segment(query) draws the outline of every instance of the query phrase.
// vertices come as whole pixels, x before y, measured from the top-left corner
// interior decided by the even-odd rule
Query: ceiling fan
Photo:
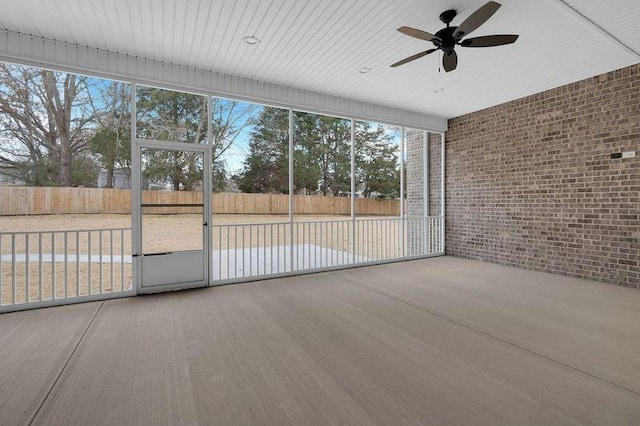
[[[443,50],[443,68],[447,73],[456,69],[458,60],[455,50],[455,46],[470,47],[488,47],[504,45],[514,43],[520,35],[493,35],[462,39],[486,22],[502,5],[496,2],[490,1],[473,13],[458,26],[450,26],[451,21],[457,16],[457,11],[452,9],[443,12],[438,18],[447,26],[434,34],[417,29],[404,26],[396,30],[402,33],[423,40],[432,42],[435,48],[421,52],[406,58],[391,65],[391,67],[396,67],[420,58],[438,50]]]

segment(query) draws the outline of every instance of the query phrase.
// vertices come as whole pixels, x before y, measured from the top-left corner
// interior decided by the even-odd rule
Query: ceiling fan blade
[[[473,13],[459,25],[452,36],[458,40],[469,34],[487,21],[501,6],[499,3],[490,1]]]
[[[397,31],[409,36],[423,40],[428,41],[434,41],[432,40],[442,41],[439,37],[424,31],[417,29],[405,26],[404,26],[397,29]]]
[[[519,35],[492,35],[488,36],[484,36],[466,39],[459,43],[464,47],[489,47],[510,44],[514,43],[518,39]]]
[[[437,50],[438,49],[429,49],[429,50],[422,52],[419,53],[406,58],[391,65],[390,67],[396,67],[400,65],[402,65],[417,59],[427,55]]]
[[[456,69],[458,60],[457,55],[455,51],[453,51],[449,54],[445,54],[443,58],[443,67],[446,73],[454,70]]]

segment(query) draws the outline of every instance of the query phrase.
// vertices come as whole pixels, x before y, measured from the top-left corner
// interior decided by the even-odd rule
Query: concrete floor
[[[0,315],[0,424],[323,424],[543,424],[640,424],[640,290],[448,257],[437,258],[221,287],[123,299]]]

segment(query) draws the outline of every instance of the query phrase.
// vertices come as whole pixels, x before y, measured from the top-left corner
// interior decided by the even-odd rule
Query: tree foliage
[[[106,186],[112,187],[115,169],[131,171],[131,87],[125,83],[39,69],[32,67],[0,63],[0,173],[18,182],[34,186],[96,186],[100,169],[106,173]],[[190,144],[201,144],[210,136],[213,167],[212,174],[214,190],[225,190],[229,174],[223,157],[247,127],[252,125],[257,105],[214,98],[211,103],[211,131],[208,135],[207,97],[141,86],[137,90],[137,137]],[[202,184],[202,165],[194,153],[167,150],[148,151],[153,160],[145,159],[144,173],[162,182],[169,182],[174,189],[190,189]]]
[[[198,144],[205,143],[207,136],[207,97],[186,93],[148,87],[139,87],[137,93],[137,121],[138,137],[165,141]],[[212,179],[214,192],[224,190],[229,178],[224,156],[244,130],[253,123],[256,105],[216,98],[213,98],[211,105],[211,127],[210,142],[212,146]],[[191,152],[165,151],[156,151],[148,154],[155,157],[144,165],[145,175],[160,182],[169,182],[174,190],[191,190],[202,183],[202,167],[196,167],[198,155]]]
[[[137,137],[161,141],[180,142],[187,144],[202,144],[207,136],[207,106],[206,97],[192,94],[149,87],[140,86],[136,91],[137,123]],[[160,183],[169,183],[174,190],[192,190],[197,186],[202,184],[202,167],[198,165],[196,153],[187,151],[163,150],[154,149],[143,151],[143,174],[153,181]]]
[[[131,161],[131,143],[130,88],[128,84],[111,81],[102,81],[101,84],[96,84],[96,95],[91,99],[95,111],[100,112],[95,115],[98,126],[93,136],[89,142],[89,150],[94,154],[106,173],[106,188],[113,188],[114,172],[116,168],[127,171],[130,177]]]
[[[32,186],[96,186],[98,173],[102,170],[106,173],[106,185],[111,187],[116,170],[131,170],[131,89],[129,84],[23,66],[0,63],[0,173]],[[228,154],[234,145],[248,148],[242,171],[234,178],[240,190],[247,192],[284,193],[289,192],[289,110],[215,98],[207,105],[208,97],[198,95],[140,86],[136,98],[136,125],[138,138],[184,143],[186,150],[150,149],[143,151],[143,173],[150,181],[163,185],[168,184],[175,190],[194,190],[202,187],[204,168],[202,153],[188,151],[188,144],[211,143],[213,191],[222,191],[228,188],[229,174]],[[293,188],[296,193],[340,195],[351,191],[351,120],[296,111],[293,126]],[[397,147],[383,126],[365,122],[356,122],[354,150],[357,191],[366,197],[398,197],[399,173],[397,163]]]
[[[265,193],[288,193],[288,154],[289,134],[288,111],[277,108],[265,107],[259,115],[249,143],[249,152],[245,160],[244,169],[238,180],[238,187],[242,192]]]
[[[72,186],[87,183],[86,177],[79,181],[74,181],[74,177],[80,174],[73,169],[79,168],[74,157],[78,156],[78,163],[91,161],[90,157],[77,155],[84,151],[89,142],[95,122],[95,114],[88,95],[88,84],[87,77],[23,66],[0,63],[0,171],[4,174],[22,181],[29,185],[44,186]]]
[[[330,195],[338,195],[350,192],[351,184],[351,124],[350,120],[308,113],[296,112],[294,118],[293,166],[294,192],[299,193]],[[238,179],[240,189],[245,192],[288,193],[288,111],[275,108],[265,108],[261,113],[254,127],[249,144],[249,153],[244,162],[244,168]],[[364,122],[357,122],[354,148],[356,172],[356,187],[366,197],[394,198],[399,196],[398,148],[383,126]]]
[[[382,125],[365,122],[357,122],[355,139],[356,173],[356,187],[360,188],[364,197],[368,198],[374,196],[380,198],[399,198],[400,186],[400,171],[398,165],[398,146],[392,143],[393,139],[386,131]]]

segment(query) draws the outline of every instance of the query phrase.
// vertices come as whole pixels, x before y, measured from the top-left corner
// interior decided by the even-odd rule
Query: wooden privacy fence
[[[131,212],[131,191],[126,189],[72,188],[36,187],[19,187],[7,186],[0,188],[0,216],[17,215],[70,214],[96,214],[101,213],[126,214]],[[212,202],[214,214],[288,214],[288,196],[280,194],[214,193]],[[350,199],[346,197],[294,195],[294,212],[298,214],[317,214],[346,215],[350,214]],[[144,190],[143,195],[143,204],[193,204],[202,202],[202,193],[185,191],[160,191]],[[356,213],[360,215],[370,215],[399,216],[399,200],[387,200],[360,198],[356,200]],[[184,207],[172,207],[159,209],[145,208],[144,213],[162,213],[171,214],[200,212],[201,210]]]

